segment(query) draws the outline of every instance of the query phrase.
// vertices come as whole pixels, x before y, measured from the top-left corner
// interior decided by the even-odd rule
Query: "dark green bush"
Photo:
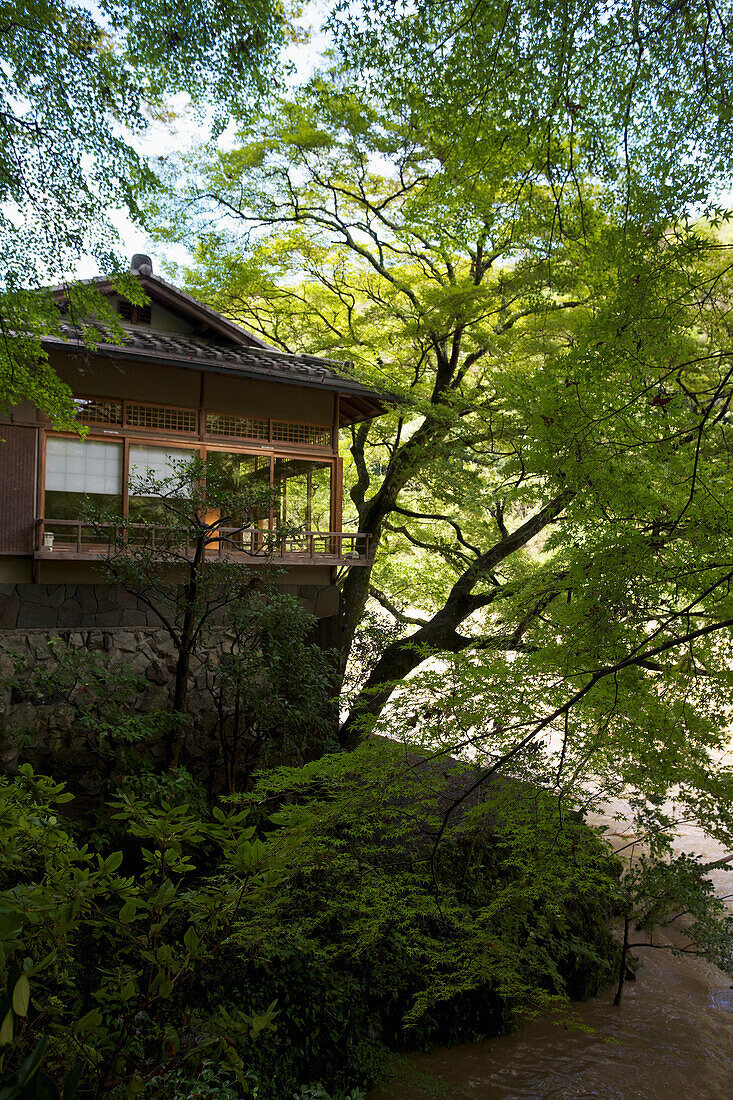
[[[76,840],[59,815],[66,796],[61,786],[24,768],[17,780],[0,782],[0,827],[6,842],[0,855],[0,931],[5,942],[0,960],[5,1098],[56,1096],[70,1068],[78,1077],[64,1086],[64,1100],[107,1096],[120,1098],[257,1096],[258,1100],[287,1100],[309,1094],[341,1099],[379,1076],[391,1051],[499,1034],[529,1013],[593,991],[609,980],[616,952],[606,922],[618,894],[618,869],[594,833],[569,817],[560,824],[549,800],[534,790],[501,787],[489,793],[481,806],[446,832],[436,849],[442,772],[406,780],[403,762],[385,746],[325,758],[304,768],[270,772],[254,791],[225,808],[191,810],[185,798],[191,779],[145,781],[146,800],[129,786],[111,808],[110,829],[87,833],[92,845]],[[20,1080],[29,1058],[33,1071],[24,1085]]]

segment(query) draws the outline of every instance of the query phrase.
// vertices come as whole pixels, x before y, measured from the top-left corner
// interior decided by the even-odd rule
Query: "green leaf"
[[[115,872],[121,865],[123,860],[123,856],[122,852],[118,851],[112,853],[104,860],[103,867],[104,870],[111,873]]]
[[[137,906],[134,900],[130,899],[122,907],[119,914],[119,920],[123,923],[127,924],[135,918],[137,910]]]
[[[48,1038],[45,1035],[37,1044],[32,1052],[24,1061],[18,1073],[18,1082],[24,1087],[39,1069],[43,1061],[48,1042]]]
[[[25,1017],[28,1011],[30,996],[30,987],[28,979],[25,973],[22,973],[16,983],[13,992],[12,1005],[16,1014],[21,1017]]]
[[[199,936],[193,926],[188,926],[184,935],[184,943],[188,951],[193,954],[199,946],[200,942]]]
[[[0,1046],[8,1045],[12,1042],[14,1034],[14,1022],[12,1009],[8,1009],[6,1014],[0,1027]]]
[[[69,903],[61,908],[59,912],[59,922],[63,930],[67,929],[73,922],[75,915],[73,904]]]
[[[134,996],[136,989],[135,980],[131,976],[121,989],[119,995],[122,1002],[127,1002]]]
[[[63,1092],[64,1100],[73,1100],[82,1077],[84,1066],[83,1062],[77,1062],[68,1073],[64,1079],[63,1086]]]
[[[125,1094],[126,1100],[133,1100],[141,1091],[144,1086],[144,1083],[138,1074],[134,1074],[127,1085]]]
[[[11,938],[15,932],[19,930],[24,924],[24,920],[22,915],[12,910],[0,913],[0,939],[5,940]]]
[[[102,1022],[102,1016],[99,1009],[95,1008],[88,1012],[74,1023],[73,1027],[74,1031],[79,1032],[90,1031],[100,1026]]]

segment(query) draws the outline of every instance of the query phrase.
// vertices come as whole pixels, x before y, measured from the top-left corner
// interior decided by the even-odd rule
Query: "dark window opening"
[[[136,306],[124,299],[119,299],[118,304],[118,314],[121,318],[134,324],[151,324],[152,314],[152,306],[149,304],[142,306]]]

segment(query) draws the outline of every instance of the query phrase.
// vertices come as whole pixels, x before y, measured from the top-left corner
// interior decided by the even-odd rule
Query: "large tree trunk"
[[[340,648],[339,689],[341,686],[357,628],[368,599],[370,581],[373,568],[373,557],[367,565],[352,568],[349,572],[342,587],[342,624]]]
[[[425,660],[425,646],[439,651],[457,653],[471,644],[471,639],[457,635],[447,622],[443,624],[432,622],[407,639],[397,642],[386,648],[361,690],[357,700],[338,734],[341,746],[350,751],[357,747],[371,721],[379,716],[388,702],[397,684]]]
[[[367,602],[374,559],[382,536],[384,520],[394,509],[400,492],[415,474],[420,465],[431,456],[432,450],[447,434],[449,428],[444,421],[425,420],[418,430],[393,456],[383,482],[375,494],[366,501],[369,479],[364,458],[364,454],[368,433],[366,429],[357,434],[351,449],[360,478],[351,493],[359,515],[359,531],[370,536],[370,561],[366,566],[351,568],[342,589],[342,613],[341,676],[342,680],[357,628]]]
[[[495,593],[474,595],[474,588],[504,560],[523,547],[562,512],[574,495],[572,490],[566,488],[534,515],[478,557],[456,581],[444,605],[428,622],[409,637],[393,643],[385,649],[360,692],[339,734],[340,744],[348,750],[355,748],[371,720],[379,717],[396,687],[397,683],[425,661],[428,652],[457,653],[471,645],[474,639],[459,634],[458,629],[468,617],[493,601]],[[532,612],[520,623],[516,623],[508,638],[497,638],[494,643],[497,647],[510,648],[512,637],[517,644],[534,618]],[[538,614],[555,595],[551,593],[539,599],[535,610]]]

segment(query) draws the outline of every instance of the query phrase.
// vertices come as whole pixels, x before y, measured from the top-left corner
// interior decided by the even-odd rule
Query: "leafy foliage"
[[[337,44],[336,54],[350,88],[365,88],[384,104],[385,115],[406,120],[419,135],[428,127],[439,137],[435,156],[455,179],[469,162],[477,171],[502,169],[506,178],[523,174],[529,186],[547,173],[557,213],[556,233],[562,238],[578,196],[589,197],[599,181],[630,222],[674,219],[704,204],[715,205],[717,189],[728,186],[733,145],[733,119],[728,78],[733,52],[730,5],[687,0],[669,6],[661,0],[564,0],[550,5],[534,0],[487,0],[477,5],[464,0],[422,0],[414,6],[396,6],[384,0],[340,0],[331,14],[330,27]]]
[[[55,783],[23,766],[17,779],[0,785],[0,823],[7,841],[0,856],[0,906],[3,1063],[8,1100],[17,1095],[52,1096],[92,1097],[254,1095],[263,1100],[308,1096],[351,1097],[388,1067],[391,1051],[498,1034],[537,1011],[564,1008],[569,998],[587,996],[611,979],[621,954],[608,929],[615,911],[651,932],[685,915],[686,947],[729,966],[733,953],[730,923],[695,860],[647,858],[625,870],[569,803],[559,812],[557,798],[525,781],[498,779],[474,785],[482,769],[373,740],[350,754],[339,753],[300,767],[261,772],[256,788],[210,814],[173,798],[167,778],[143,800],[123,781],[121,796],[111,801],[112,827],[77,840],[58,813],[69,796]],[[462,806],[444,829],[446,806]],[[624,970],[633,941],[620,958]]]
[[[208,1095],[207,1086],[277,1100],[301,1093],[341,1097],[377,1076],[390,1047],[497,1032],[530,1005],[548,1004],[593,988],[608,972],[615,950],[598,917],[614,899],[618,874],[591,832],[574,822],[559,833],[536,799],[525,803],[533,821],[511,827],[468,827],[439,861],[437,894],[421,831],[434,820],[435,794],[446,782],[440,773],[406,776],[401,754],[363,751],[356,762],[340,755],[300,768],[270,774],[242,807],[197,814],[161,793],[149,802],[127,793],[109,805],[123,850],[77,841],[57,814],[69,797],[61,786],[23,766],[17,779],[0,786],[0,814],[6,843],[0,856],[3,1016],[3,1067],[11,1098],[34,1078],[38,1096],[56,1096],[66,1073],[65,1096],[103,1096]],[[544,866],[548,853],[559,845],[573,864]]]
[[[377,555],[375,567],[351,571],[343,581],[347,652],[370,597],[380,603],[401,631],[376,657],[341,735],[345,746],[356,743],[361,719],[379,717],[397,685],[432,654],[472,651],[512,659],[530,649],[567,688],[567,701],[630,664],[665,682],[673,666],[659,660],[729,629],[728,441],[731,388],[728,247],[702,226],[626,220],[599,183],[574,201],[559,232],[550,167],[532,182],[499,159],[476,175],[470,160],[453,169],[438,156],[439,133],[398,116],[386,121],[377,104],[336,82],[317,79],[298,103],[286,102],[267,124],[241,134],[242,146],[209,159],[205,192],[189,189],[203,210],[225,205],[241,232],[203,237],[190,286],[281,344],[353,357],[365,378],[390,390],[396,401],[392,414],[351,430],[350,493],[359,529],[370,533]],[[295,257],[304,277],[300,283],[284,276]]]
[[[143,138],[171,114],[171,95],[184,96],[197,110],[200,122],[207,110],[221,126],[231,110],[244,111],[267,86],[277,65],[285,15],[280,5],[261,0],[236,5],[228,0],[187,0],[174,8],[119,0],[104,0],[93,8],[73,0],[39,0],[22,6],[1,5],[0,149],[0,402],[4,409],[26,398],[65,427],[74,422],[70,393],[56,378],[40,345],[40,335],[58,333],[59,315],[43,286],[70,278],[81,259],[89,253],[117,288],[135,303],[141,300],[139,287],[123,276],[115,252],[117,241],[107,211],[122,207],[139,223],[141,191],[156,186],[158,162],[140,151]],[[68,309],[72,321],[97,316],[114,335],[120,330],[106,300],[95,288],[72,283],[68,290]]]
[[[679,901],[703,867],[684,869],[672,851],[675,823],[683,817],[730,846],[730,773],[721,759],[729,717],[731,624],[729,481],[731,374],[729,234],[719,211],[707,225],[691,222],[689,205],[708,165],[682,170],[676,208],[654,165],[635,170],[652,151],[638,127],[624,163],[591,170],[592,150],[556,141],[541,112],[525,127],[494,104],[504,87],[490,88],[482,118],[439,121],[462,77],[440,98],[430,75],[414,100],[404,93],[407,68],[378,90],[380,46],[363,90],[344,72],[323,74],[260,129],[242,131],[240,147],[209,158],[205,189],[187,191],[203,212],[226,208],[234,229],[201,235],[190,287],[281,345],[353,359],[362,377],[390,392],[391,414],[352,429],[346,468],[355,525],[371,534],[376,563],[343,578],[346,647],[356,659],[346,675],[351,709],[340,735],[348,748],[373,731],[437,756],[459,755],[478,769],[474,789],[497,777],[547,792],[560,824],[574,810],[602,810],[613,797],[629,796],[635,831],[650,847],[650,864]],[[688,917],[719,959],[728,966],[725,916],[711,896],[691,892]],[[426,60],[433,27],[419,28],[419,13],[398,13],[389,28],[414,34]],[[437,853],[465,800],[458,791],[436,825]],[[582,125],[602,127],[615,157],[618,120],[589,112]],[[618,890],[621,910],[634,910],[637,885],[633,869]],[[499,66],[532,39],[509,38]],[[689,99],[669,125],[689,126]],[[659,164],[684,152],[661,148]],[[288,275],[294,254],[303,278]]]
[[[217,809],[208,821],[163,799],[156,805],[125,795],[111,807],[126,834],[126,851],[97,852],[75,842],[59,818],[57,807],[70,799],[61,786],[23,766],[16,782],[1,782],[0,811],[5,841],[2,854],[0,920],[2,932],[3,1070],[18,1077],[6,1095],[9,1100],[36,1074],[40,1096],[59,1096],[57,1085],[71,1066],[64,1096],[141,1095],[149,1078],[167,1081],[188,1066],[194,1078],[204,1059],[216,1055],[241,1087],[249,1087],[233,1036],[259,1033],[271,1025],[276,1006],[248,1014],[245,1007],[197,1009],[195,991],[200,972],[226,945],[244,897],[263,880],[266,851],[243,811],[226,813]],[[38,1076],[43,1055],[44,1076]],[[196,872],[204,877],[194,886]]]
[[[589,830],[570,818],[560,829],[547,798],[519,788],[488,790],[474,817],[466,818],[431,859],[443,799],[466,780],[466,767],[452,762],[433,768],[394,745],[362,745],[354,754],[326,757],[303,768],[266,773],[246,800],[270,818],[270,844],[278,856],[270,886],[249,914],[240,956],[227,961],[227,975],[241,990],[274,980],[283,1012],[279,1029],[267,1037],[260,1054],[281,1073],[297,1075],[301,1058],[321,1065],[324,1084],[345,1087],[342,1067],[349,1066],[368,1079],[383,1065],[384,1049],[478,1037],[501,1032],[526,1013],[593,990],[609,977],[616,950],[603,921],[618,896],[618,870]],[[286,1095],[287,1075],[274,1080],[272,1096]],[[301,998],[301,983],[310,984],[311,996]]]

